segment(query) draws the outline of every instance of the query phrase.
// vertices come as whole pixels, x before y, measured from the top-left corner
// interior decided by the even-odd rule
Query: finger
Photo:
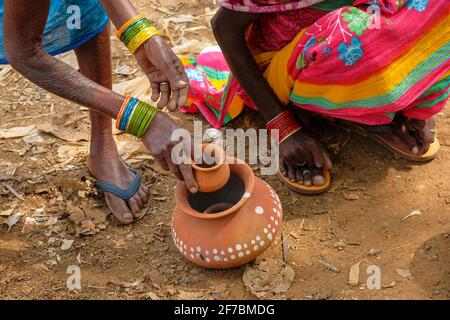
[[[178,104],[178,108],[182,108],[182,107],[186,106],[188,98],[190,88],[191,87],[187,86],[186,87],[179,90]]]
[[[153,82],[151,82],[152,93],[151,98],[151,99],[153,102],[157,102],[160,96],[160,87],[159,83]]]
[[[169,167],[170,171],[180,180],[183,181],[183,176],[180,171],[178,166],[173,163],[171,157],[171,153],[172,152],[168,151],[164,153],[164,158]]]
[[[176,111],[178,106],[179,90],[174,90],[173,92],[172,90],[172,95],[170,99],[170,102],[168,106],[169,111]]]
[[[170,169],[164,158],[164,155],[162,154],[156,154],[158,155],[154,155],[155,160],[156,160],[163,170],[168,171],[170,171]]]
[[[168,104],[170,97],[170,87],[169,83],[165,82],[164,82],[160,84],[160,90],[161,94],[160,99],[157,105],[159,109],[163,109]]]
[[[196,193],[198,190],[198,185],[193,173],[192,167],[190,165],[186,164],[182,164],[178,166],[184,178],[187,187],[191,193]]]
[[[170,81],[170,82],[174,89],[181,89],[187,86],[189,82],[186,80],[185,73],[183,65],[178,57],[174,54],[172,55],[172,59],[171,61],[167,61],[166,66],[167,69],[169,74],[168,74]]]

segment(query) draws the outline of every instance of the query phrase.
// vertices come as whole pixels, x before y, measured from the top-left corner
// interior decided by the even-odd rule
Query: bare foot
[[[360,125],[369,131],[375,133],[380,136],[390,144],[395,147],[413,155],[420,156],[426,153],[429,149],[435,138],[435,120],[433,117],[426,120],[419,120],[407,118],[400,114],[398,114],[393,120],[392,124],[386,125],[374,126]]]
[[[399,136],[402,141],[414,154],[418,155],[422,155],[427,152],[431,145],[434,141],[435,135],[435,129],[436,123],[434,117],[426,120],[422,120],[410,119],[403,116],[398,117],[400,118],[394,120],[395,133]]]
[[[122,189],[128,189],[134,178],[134,174],[130,172],[120,158],[115,144],[112,138],[99,144],[91,143],[91,151],[87,161],[87,166],[91,173],[97,180],[112,184]],[[115,195],[104,191],[105,198],[109,208],[117,219],[124,224],[129,224],[140,218],[143,213],[143,211],[149,200],[149,192],[147,187],[141,184],[138,190],[127,202]]]
[[[299,165],[294,166],[290,165],[288,161],[282,157],[280,157],[280,172],[291,181],[298,183],[307,187],[314,186],[321,186],[325,185],[327,181],[323,174],[322,166],[325,166],[326,161],[324,156],[320,157],[316,157],[316,155],[322,153],[320,143],[314,138],[320,134],[317,129],[319,118],[314,113],[294,107],[292,109],[297,120],[302,126],[302,132],[306,132],[311,139],[309,146],[312,147],[314,160],[317,158],[322,159],[321,163],[322,167],[304,165],[299,166]],[[316,147],[312,146],[316,143]]]

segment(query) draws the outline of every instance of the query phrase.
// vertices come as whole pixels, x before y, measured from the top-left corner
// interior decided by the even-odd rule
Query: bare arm
[[[184,67],[179,59],[168,46],[164,39],[158,36],[154,36],[145,43],[135,54],[136,59],[142,69],[146,74],[150,81],[152,89],[152,99],[155,103],[159,99],[158,107],[161,108],[167,106],[171,112],[185,105],[189,90],[189,81],[184,72]],[[100,0],[100,2],[116,27],[118,29],[130,19],[139,14],[129,0]]]
[[[65,98],[116,119],[124,97],[90,80],[68,65],[45,52],[42,45],[42,36],[47,20],[50,0],[4,0],[4,22],[3,26],[4,38],[4,45],[9,62],[13,68],[37,85],[61,97]],[[185,181],[191,191],[196,192],[197,185],[193,176],[191,166],[181,164],[176,166],[171,160],[171,152],[176,142],[171,141],[171,132],[180,128],[166,113],[158,112],[143,139],[143,143],[163,168],[170,169],[180,179]],[[152,56],[167,62],[162,56],[173,56],[173,52],[168,48],[156,45],[152,42],[149,48],[139,49],[142,53],[140,64],[144,63],[151,49]],[[170,76],[156,66],[152,64],[150,72],[160,77],[161,81],[175,81],[180,73]],[[181,93],[175,99],[175,107],[183,98]],[[185,84],[176,89],[181,92],[189,87]],[[143,47],[149,42],[148,40]]]
[[[49,0],[4,0],[4,19],[3,23],[4,45],[9,62],[15,69],[35,84],[57,95],[112,117],[116,118],[124,97],[93,82],[68,65],[46,53],[42,46],[42,36],[45,26],[49,9]]]
[[[245,34],[249,26],[259,18],[259,15],[250,13],[238,12],[223,8],[221,7],[213,19],[212,24],[214,34],[230,67],[230,68],[242,87],[253,101],[262,115],[266,122],[268,122],[282,112],[286,110],[286,106],[280,101],[268,83],[264,78],[246,43]],[[331,168],[332,164],[320,143],[301,130],[296,133],[283,142],[280,146],[280,157],[289,169],[289,175],[291,179],[295,181],[295,172],[294,168],[298,167],[298,164],[306,162],[309,166]]]
[[[280,101],[264,78],[251,53],[247,45],[245,38],[245,33],[249,26],[260,17],[256,14],[232,11],[221,7],[212,21],[212,25],[215,36],[229,65],[232,72],[242,87],[253,101],[266,121],[270,120],[285,110],[285,106]]]

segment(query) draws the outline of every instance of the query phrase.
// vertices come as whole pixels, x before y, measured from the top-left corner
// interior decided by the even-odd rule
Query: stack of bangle
[[[291,110],[288,110],[281,113],[267,123],[266,126],[270,134],[274,130],[278,130],[279,132],[278,142],[281,144],[283,142],[288,138],[297,132],[301,130],[301,126],[297,122],[294,117]]]
[[[137,15],[139,16],[133,18],[128,21],[117,31],[116,35],[128,48],[133,55],[143,43],[154,36],[158,35],[159,33],[155,26],[146,18],[142,15]]]
[[[157,112],[157,108],[150,105],[135,98],[130,97],[126,97],[122,105],[117,118],[116,125],[117,129],[134,135],[138,137],[142,137],[146,132]]]

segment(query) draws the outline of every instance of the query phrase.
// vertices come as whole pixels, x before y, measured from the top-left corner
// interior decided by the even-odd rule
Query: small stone
[[[343,193],[344,199],[351,201],[354,201],[359,199],[360,198],[358,194],[350,192],[348,193],[345,192]]]
[[[405,269],[397,268],[396,271],[397,274],[404,278],[412,277],[411,276],[411,274],[409,269]]]

